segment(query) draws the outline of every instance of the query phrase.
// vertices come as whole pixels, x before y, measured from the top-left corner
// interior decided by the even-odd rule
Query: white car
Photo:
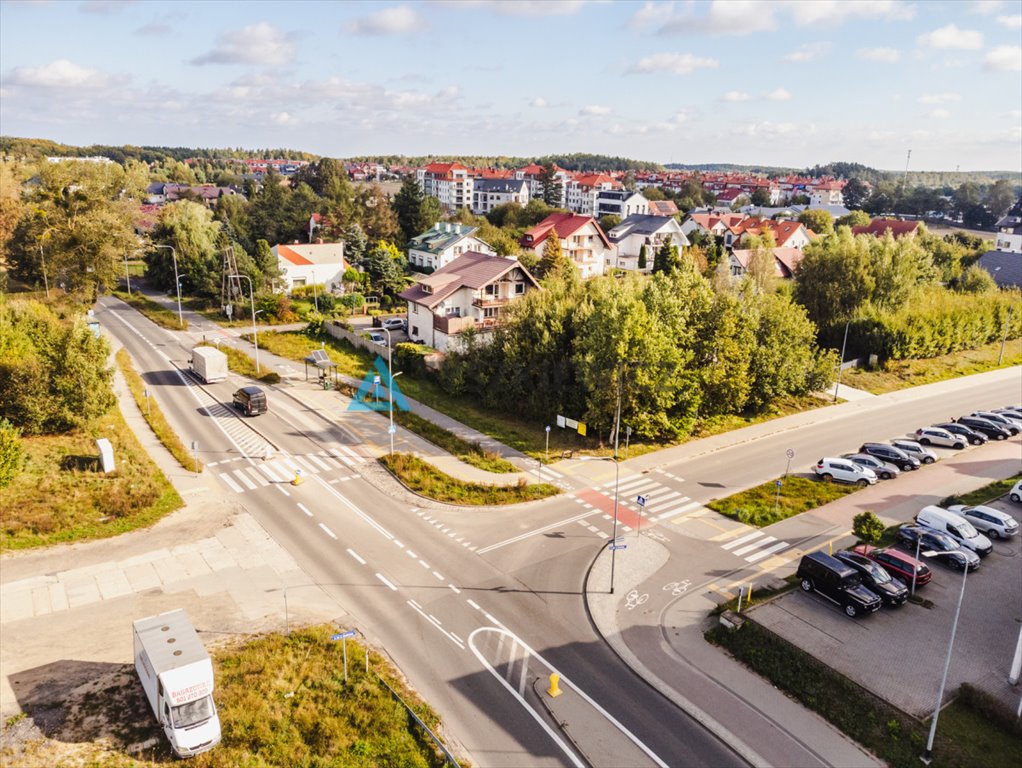
[[[405,329],[406,325],[406,321],[402,318],[389,318],[382,321],[381,326],[390,331],[401,331]]]
[[[958,514],[970,522],[978,530],[993,538],[1011,538],[1019,532],[1019,523],[1008,514],[988,506],[982,505],[970,507],[963,505],[955,505],[948,508],[948,511]]]
[[[1022,479],[1014,485],[1009,494],[1009,498],[1016,503],[1022,503]]]
[[[965,448],[965,439],[958,435],[953,434],[947,430],[939,427],[923,427],[915,431],[916,441],[924,446],[935,445],[961,450]]]
[[[891,444],[895,447],[918,459],[923,464],[932,464],[939,458],[935,452],[915,441],[904,439],[891,440]]]
[[[376,344],[383,346],[387,346],[387,340],[385,334],[379,331],[370,331],[366,336],[370,341]]]
[[[833,480],[863,486],[877,484],[877,475],[870,469],[843,458],[821,458],[814,467],[815,472],[825,483]]]

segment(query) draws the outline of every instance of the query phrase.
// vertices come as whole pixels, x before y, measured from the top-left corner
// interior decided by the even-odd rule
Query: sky
[[[380,154],[538,155],[587,151],[665,163],[735,163],[801,167],[848,160],[888,170],[904,170],[909,149],[911,170],[1022,170],[1022,0],[913,2],[878,0],[585,1],[437,0],[418,2],[163,2],[143,0],[0,0],[0,134],[82,144],[265,148],[284,147],[334,157]]]

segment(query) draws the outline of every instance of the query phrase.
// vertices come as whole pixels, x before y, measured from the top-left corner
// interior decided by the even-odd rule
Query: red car
[[[914,572],[917,588],[926,584],[932,579],[932,573],[926,565],[912,556],[898,550],[877,548],[869,545],[858,545],[852,551],[861,554],[880,565],[894,578],[899,580],[907,586],[911,586]]]

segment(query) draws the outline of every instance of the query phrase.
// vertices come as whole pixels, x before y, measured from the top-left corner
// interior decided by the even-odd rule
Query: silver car
[[[883,479],[892,479],[900,475],[901,471],[897,466],[886,462],[876,457],[866,454],[846,454],[842,457],[861,466],[871,469],[878,478]]]
[[[912,440],[902,439],[891,440],[891,444],[895,447],[918,459],[923,464],[932,464],[939,458],[935,452],[923,446],[918,442]]]
[[[963,437],[952,433],[945,429],[938,427],[923,427],[915,431],[916,441],[925,446],[934,445],[951,448],[958,450],[964,449],[966,444]]]
[[[1019,523],[1009,515],[991,507],[983,505],[979,505],[971,507],[964,505],[955,505],[948,507],[948,511],[958,514],[970,522],[974,528],[992,538],[999,539],[1011,538],[1019,532]]]

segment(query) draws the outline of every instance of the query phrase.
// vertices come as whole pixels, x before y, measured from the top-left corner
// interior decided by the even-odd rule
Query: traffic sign
[[[611,545],[610,549],[613,550],[618,550],[627,549],[627,544],[613,544],[615,545]]]
[[[793,459],[795,456],[795,450],[790,448],[786,450],[786,455],[788,459]]]
[[[779,489],[782,485],[782,481],[781,479],[777,479],[776,481],[776,485]]]
[[[331,640],[335,641],[344,639],[355,636],[357,634],[356,630],[347,630],[347,631],[340,633],[332,635]]]
[[[381,379],[380,375],[374,375],[374,384],[378,385],[381,383]]]
[[[636,499],[638,506],[644,508],[647,500],[646,496],[642,495],[638,495]]]
[[[391,434],[395,434],[396,432],[396,425],[390,424],[388,427],[388,433]]]

